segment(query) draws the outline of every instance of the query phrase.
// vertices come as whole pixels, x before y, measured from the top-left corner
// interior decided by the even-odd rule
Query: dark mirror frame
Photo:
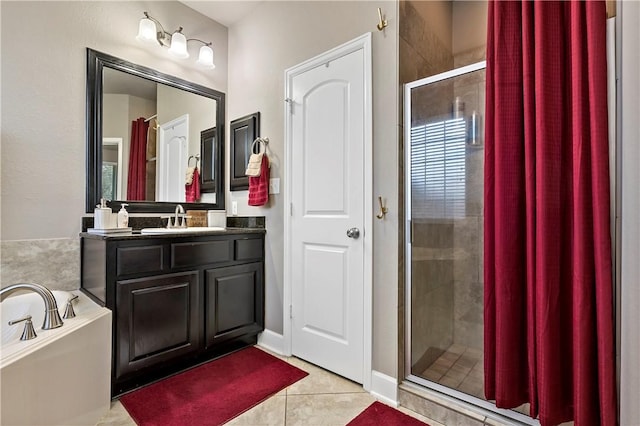
[[[234,120],[230,124],[230,191],[235,191],[248,190],[249,186],[249,179],[246,175],[246,168],[251,152],[251,147],[255,139],[260,136],[260,112],[256,112]],[[255,153],[260,149],[254,147]]]
[[[209,192],[222,193],[224,190],[222,183],[218,177],[218,169],[221,167],[220,162],[224,167],[224,149],[223,144],[216,141],[217,130],[215,127],[201,131],[200,153],[201,155],[201,172],[200,176],[201,180],[201,193]]]
[[[218,143],[219,147],[212,147],[217,152],[223,152],[225,113],[225,94],[221,92],[139,65],[87,48],[87,84],[86,97],[87,119],[86,125],[87,139],[87,147],[86,168],[87,175],[86,198],[86,213],[92,213],[96,205],[100,203],[102,183],[102,138],[103,67],[107,67],[216,100],[216,134],[213,141]],[[190,203],[112,200],[108,204],[114,211],[118,211],[123,202],[128,204],[127,210],[132,213],[159,213],[174,212],[177,205],[181,204],[185,209],[196,210],[223,210],[225,206],[224,179],[224,156],[220,155],[215,172],[216,187],[221,191],[216,193],[216,203]]]

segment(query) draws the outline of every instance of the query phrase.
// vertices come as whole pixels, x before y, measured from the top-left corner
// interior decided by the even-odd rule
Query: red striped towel
[[[261,206],[266,204],[268,200],[269,180],[269,161],[267,156],[263,154],[262,159],[260,176],[255,177],[249,176],[249,187],[248,204],[252,206]]]
[[[198,168],[196,167],[193,173],[193,178],[191,184],[185,184],[185,202],[196,202],[200,199],[201,195],[200,190],[200,180]]]

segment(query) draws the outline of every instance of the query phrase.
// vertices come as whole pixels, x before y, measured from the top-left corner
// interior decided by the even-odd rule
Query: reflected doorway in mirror
[[[102,158],[102,194],[105,199],[110,200],[122,199],[123,179],[123,143],[122,138],[114,138],[104,137],[102,147],[103,151]]]
[[[156,201],[185,201],[185,189],[184,182],[188,157],[189,114],[185,114],[177,119],[161,124],[159,128],[158,139],[158,155],[157,194]]]

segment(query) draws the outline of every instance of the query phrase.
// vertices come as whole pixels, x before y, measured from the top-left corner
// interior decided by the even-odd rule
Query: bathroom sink
[[[186,228],[144,228],[141,230],[141,234],[165,234],[188,233],[198,233],[207,232],[222,231],[226,229],[222,227],[188,227]]]

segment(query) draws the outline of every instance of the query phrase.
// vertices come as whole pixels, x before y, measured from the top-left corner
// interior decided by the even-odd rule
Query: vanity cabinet
[[[114,355],[118,357],[114,363],[116,379],[133,372],[192,353],[200,349],[198,311],[199,295],[198,272],[193,272],[164,275],[117,281],[116,299],[117,313],[115,333],[117,337]]]
[[[206,296],[206,311],[205,325],[206,345],[211,346],[247,334],[254,334],[261,331],[263,327],[261,319],[264,315],[263,306],[258,306],[254,301],[262,299],[261,290],[263,279],[262,263],[258,262],[248,264],[205,270]]]
[[[264,329],[264,230],[228,230],[215,233],[190,234],[101,236],[85,233],[81,234],[81,289],[97,302],[113,310],[112,397],[129,390],[241,347],[256,343],[258,334]]]

